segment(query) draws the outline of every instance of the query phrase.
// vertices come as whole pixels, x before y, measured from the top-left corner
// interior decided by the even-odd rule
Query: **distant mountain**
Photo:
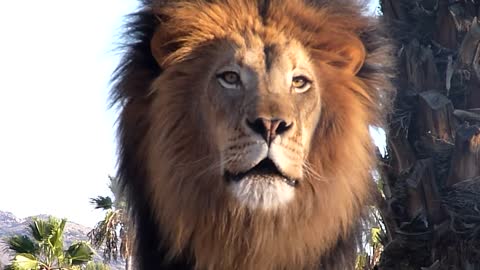
[[[28,225],[33,218],[48,219],[49,215],[40,215],[29,217],[22,219],[18,218],[10,212],[0,211],[0,266],[8,264],[11,256],[6,249],[3,241],[7,236],[29,234]],[[67,223],[64,232],[64,247],[67,247],[76,241],[88,241],[87,234],[91,229],[91,228],[72,222],[67,221]],[[119,260],[120,261],[110,263],[110,270],[120,270],[124,269],[124,262]],[[100,255],[102,251],[97,251],[98,254],[95,258],[96,261],[101,261],[102,259]]]

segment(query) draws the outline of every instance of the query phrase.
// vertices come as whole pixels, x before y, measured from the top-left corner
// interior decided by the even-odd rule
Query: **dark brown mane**
[[[118,173],[127,192],[135,223],[137,241],[136,258],[140,269],[192,269],[196,266],[213,269],[235,265],[248,265],[238,261],[239,253],[221,251],[237,248],[271,269],[277,269],[273,262],[268,262],[269,256],[281,262],[285,270],[302,264],[304,270],[316,269],[343,270],[351,268],[354,259],[357,228],[371,191],[370,170],[374,164],[374,153],[367,125],[382,125],[393,91],[389,81],[392,73],[391,47],[375,18],[364,17],[358,1],[348,0],[333,1],[323,0],[302,0],[240,1],[235,12],[225,8],[214,16],[201,13],[212,3],[235,3],[230,0],[168,1],[142,0],[142,11],[130,16],[131,21],[127,25],[125,55],[114,75],[113,102],[121,108],[118,133],[120,147]],[[333,90],[323,94],[323,110],[315,135],[308,161],[325,182],[309,179],[311,187],[309,194],[319,197],[316,202],[298,203],[287,214],[298,220],[294,222],[289,218],[252,214],[229,205],[230,201],[213,188],[211,198],[202,198],[199,190],[206,189],[183,179],[202,179],[204,183],[209,183],[208,175],[200,174],[209,161],[208,138],[197,138],[202,128],[195,126],[196,120],[184,110],[192,110],[193,103],[186,98],[189,81],[175,82],[174,78],[185,76],[183,72],[163,70],[160,66],[181,65],[187,74],[200,73],[188,65],[188,57],[194,52],[202,51],[202,47],[210,37],[220,37],[224,31],[239,31],[238,26],[249,20],[247,10],[253,2],[264,24],[275,23],[304,45],[318,64],[316,71],[324,75],[324,84]],[[284,228],[277,230],[299,236],[279,235],[276,248],[261,232],[284,223]],[[152,49],[152,40],[160,28],[160,46],[161,60]],[[361,66],[349,66],[358,53],[366,56]],[[247,231],[261,240],[248,242],[240,236]],[[155,80],[163,75],[173,79],[160,82]],[[239,245],[234,239],[244,240],[251,246]],[[297,233],[297,226],[312,228]],[[345,69],[354,70],[354,74],[338,71]],[[214,265],[207,260],[226,261]],[[167,175],[170,183],[161,182]],[[201,22],[204,28],[200,30],[196,28]],[[202,217],[212,212],[210,219]],[[159,163],[151,167],[152,160]],[[208,157],[203,162],[198,157]],[[217,244],[223,239],[225,243]]]

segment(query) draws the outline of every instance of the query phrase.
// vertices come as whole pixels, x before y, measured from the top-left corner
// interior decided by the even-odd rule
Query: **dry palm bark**
[[[388,157],[383,158],[381,169],[383,192],[380,208],[387,227],[386,244],[379,267],[383,270],[433,269],[472,270],[480,269],[480,23],[476,20],[480,13],[480,0],[382,0],[381,4],[383,15],[391,24],[393,36],[398,43],[398,93],[388,135]]]

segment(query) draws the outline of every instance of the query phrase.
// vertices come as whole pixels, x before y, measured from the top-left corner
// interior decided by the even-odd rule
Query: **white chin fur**
[[[273,177],[270,179],[254,179],[255,177],[247,176],[239,182],[231,182],[229,185],[229,189],[233,196],[238,200],[240,204],[244,205],[251,209],[274,210],[279,208],[285,205],[293,199],[295,191],[293,187],[280,180]]]

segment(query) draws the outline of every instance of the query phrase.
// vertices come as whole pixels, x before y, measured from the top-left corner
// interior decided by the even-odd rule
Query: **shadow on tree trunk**
[[[393,38],[397,41],[399,70],[397,82],[398,92],[393,114],[389,122],[390,130],[387,136],[388,146],[388,156],[381,159],[380,170],[383,194],[379,201],[379,208],[387,228],[388,235],[381,260],[378,266],[381,270],[403,270],[414,269],[437,270],[480,270],[480,26],[476,18],[480,13],[480,1],[476,0],[381,0],[383,16],[392,28]]]

